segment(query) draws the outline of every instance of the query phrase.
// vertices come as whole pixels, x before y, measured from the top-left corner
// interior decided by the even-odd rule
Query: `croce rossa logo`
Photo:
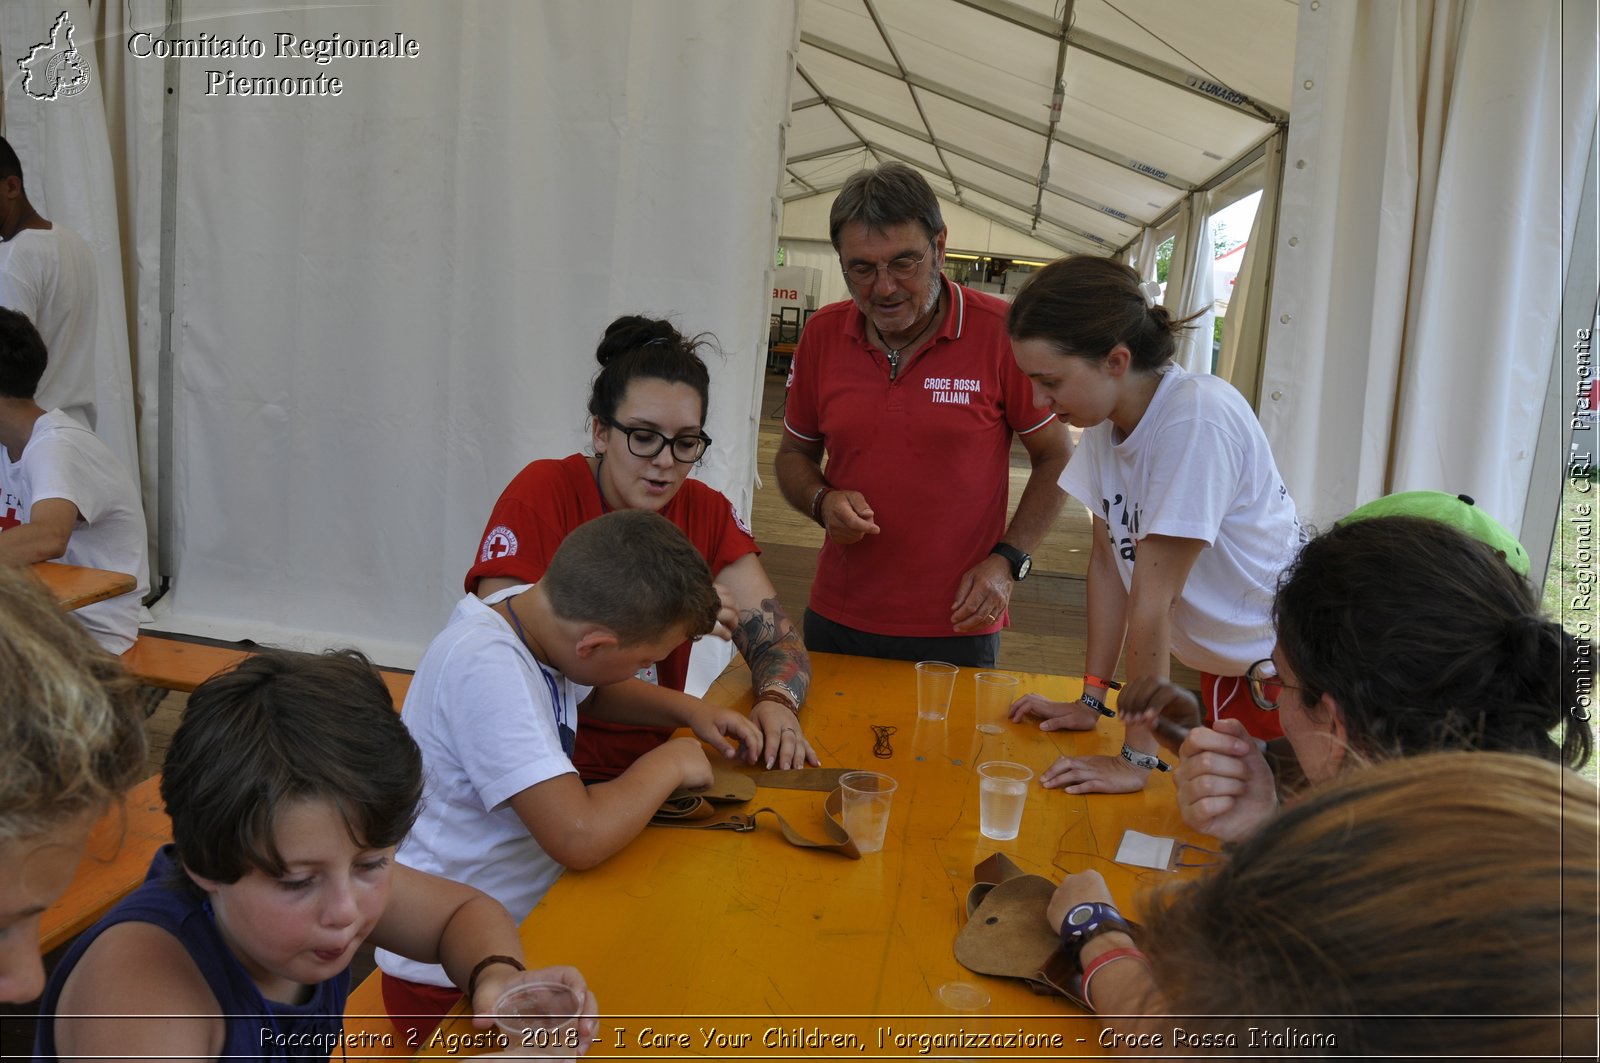
[[[87,88],[90,81],[88,67],[74,43],[74,28],[68,13],[64,10],[53,23],[47,40],[32,47],[17,63],[23,74],[22,89],[32,99],[49,101],[76,96]]]

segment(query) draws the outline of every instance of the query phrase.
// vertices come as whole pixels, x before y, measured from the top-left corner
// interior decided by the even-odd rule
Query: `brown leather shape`
[[[769,770],[758,773],[756,782],[759,787],[830,792],[838,788],[840,777],[855,769],[818,767],[788,770]]]
[[[653,823],[666,824],[705,821],[722,814],[715,806],[719,804],[741,804],[755,798],[756,782],[749,776],[721,765],[713,765],[714,780],[710,786],[697,790],[680,788],[669,795],[651,819]]]
[[[1050,926],[1046,914],[1056,884],[1044,877],[1025,873],[1004,854],[996,854],[979,864],[974,871],[975,882],[967,897],[968,920],[955,938],[954,953],[959,963],[977,973],[1022,979],[1037,994],[1064,996],[1085,1009],[1078,988],[1081,977],[1075,964],[1059,953],[1059,937]]]

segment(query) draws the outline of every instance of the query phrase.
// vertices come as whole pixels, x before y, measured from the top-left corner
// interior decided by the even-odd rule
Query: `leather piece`
[[[755,797],[756,783],[750,776],[721,765],[713,765],[714,780],[710,786],[699,790],[680,788],[669,795],[651,819],[652,823],[667,825],[687,823],[698,823],[712,819],[721,814],[716,805],[748,802]]]
[[[842,776],[855,769],[818,767],[789,770],[768,770],[756,774],[756,784],[762,787],[827,792],[837,789]]]
[[[660,826],[726,830],[743,833],[755,830],[762,814],[772,815],[787,842],[798,847],[836,852],[851,859],[859,859],[861,854],[843,827],[840,792],[835,788],[824,801],[826,840],[820,841],[808,837],[797,830],[777,811],[769,807],[724,815],[709,802],[700,800],[701,807],[685,814],[665,815],[665,805],[651,821],[652,825]]]
[[[669,795],[669,801],[689,796],[720,803],[740,803],[754,799],[757,781],[748,775],[721,764],[713,764],[713,780],[710,786],[697,790],[680,788]]]
[[[1075,960],[1061,951],[1059,937],[1049,926],[1046,911],[1056,885],[1047,878],[1026,873],[1005,854],[996,853],[974,867],[974,883],[967,895],[968,921],[956,937],[954,952],[958,962],[974,972],[1021,979],[1038,995],[1062,995],[1087,1012],[1091,1010],[1081,996],[1082,975]]]
[[[1018,978],[1028,982],[1033,991],[1046,994],[1061,992],[1042,977],[1042,971],[1059,945],[1058,937],[1051,929],[1044,915],[1056,885],[1042,876],[1022,874],[997,883],[981,884],[981,896],[955,940],[954,953],[959,963],[976,973]]]

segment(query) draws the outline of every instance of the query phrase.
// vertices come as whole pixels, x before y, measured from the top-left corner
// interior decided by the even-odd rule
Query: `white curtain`
[[[1176,320],[1199,314],[1178,337],[1174,361],[1191,372],[1209,374],[1212,368],[1212,352],[1215,323],[1213,263],[1215,253],[1210,220],[1210,194],[1205,191],[1197,191],[1186,197],[1178,215],[1176,236],[1163,303]]]
[[[1157,251],[1164,238],[1158,230],[1147,227],[1142,230],[1129,265],[1136,270],[1144,281],[1150,281],[1156,279],[1157,265]]]
[[[85,0],[9,0],[0,6],[0,59],[4,72],[4,134],[21,159],[29,199],[41,215],[80,234],[92,250],[96,267],[97,310],[95,329],[96,433],[137,478],[140,466],[135,440],[133,387],[121,258],[122,241],[106,120],[106,83],[97,59],[96,24]],[[52,27],[64,13],[72,29],[71,42],[88,72],[88,85],[80,92],[40,101],[24,91],[18,61],[29,56],[35,46],[52,41]],[[44,71],[29,87],[36,95],[46,93]],[[62,49],[42,51],[38,57],[46,67]]]
[[[1268,142],[1261,170],[1262,191],[1225,319],[1217,374],[1230,382],[1259,409],[1259,383],[1268,310],[1268,298],[1277,243],[1277,224],[1283,169],[1284,136],[1281,132]]]
[[[1372,0],[1301,6],[1293,102],[1261,416],[1301,513],[1325,524],[1362,502],[1391,491],[1429,488],[1469,494],[1513,531],[1522,529],[1537,426],[1552,365],[1572,207],[1595,122],[1595,6],[1589,0],[1500,3],[1469,0]]]
[[[718,442],[697,475],[723,490],[748,514],[754,470],[755,380],[764,363],[768,294],[789,76],[797,30],[795,4],[710,0],[437,4],[414,0],[378,5],[307,2],[264,9],[215,0],[186,0],[177,35],[262,40],[265,58],[178,59],[177,169],[161,177],[177,183],[176,405],[164,411],[155,372],[154,270],[137,277],[146,436],[159,415],[175,418],[176,582],[156,609],[159,628],[309,647],[351,643],[400,666],[412,662],[448,615],[494,497],[526,461],[586,446],[585,403],[601,329],[620,312],[667,314],[687,333],[710,331],[720,340],[707,430]],[[161,144],[161,59],[124,59],[134,256],[159,251],[159,195],[151,195],[148,146]],[[414,59],[339,58],[326,65],[274,55],[280,32],[312,39],[415,39]],[[340,96],[229,96],[212,69],[244,78],[341,78]],[[126,4],[118,32],[156,29],[164,3]]]

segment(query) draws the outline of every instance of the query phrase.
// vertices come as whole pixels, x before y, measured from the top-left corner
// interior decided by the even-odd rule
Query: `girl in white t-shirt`
[[[1089,573],[1085,694],[1103,703],[1126,641],[1128,681],[1168,678],[1171,655],[1202,673],[1202,698],[1209,720],[1236,717],[1261,739],[1282,736],[1274,717],[1254,708],[1244,676],[1251,664],[1270,655],[1273,643],[1271,605],[1279,574],[1292,560],[1302,540],[1301,527],[1258,420],[1242,396],[1222,379],[1187,372],[1172,362],[1176,333],[1188,325],[1149,303],[1135,271],[1111,259],[1082,255],[1060,259],[1037,272],[1017,295],[1007,321],[1017,363],[1060,419],[1085,431],[1059,484],[1091,509],[1094,519]],[[1148,727],[1130,727],[1121,757],[1063,757],[1040,777],[1044,785],[1077,793],[1138,791],[1157,764],[1155,739]],[[1041,718],[1041,729],[1092,729],[1102,716],[1084,700],[1059,704],[1029,693],[1012,705],[1011,719]]]

